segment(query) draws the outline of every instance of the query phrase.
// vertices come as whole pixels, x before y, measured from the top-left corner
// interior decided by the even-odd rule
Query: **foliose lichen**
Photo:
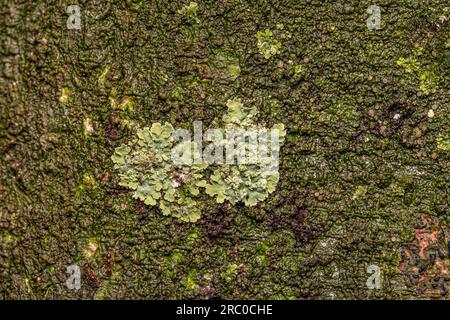
[[[200,21],[198,17],[197,18],[198,4],[195,2],[190,2],[189,4],[184,6],[179,10],[178,9],[178,13],[184,15],[187,19],[190,24],[199,23]]]
[[[437,138],[437,148],[441,150],[448,151],[450,151],[450,136],[448,135],[444,136],[442,136]]]
[[[278,40],[273,37],[273,32],[266,28],[264,32],[259,32],[255,35],[258,41],[258,48],[260,53],[267,59],[271,57],[280,53],[281,45],[281,44]]]
[[[256,114],[256,107],[245,107],[240,100],[228,100],[228,113],[223,116],[224,128],[220,129],[224,134],[230,130],[245,134],[249,132],[261,132],[266,133],[257,137],[260,148],[268,148],[270,144],[271,148],[270,158],[266,153],[251,154],[251,151],[244,153],[244,162],[220,163],[208,178],[204,170],[208,167],[208,162],[192,163],[187,159],[174,163],[172,158],[173,154],[197,158],[200,153],[199,147],[195,142],[187,141],[175,144],[173,136],[174,129],[170,123],[163,124],[155,123],[149,128],[137,129],[137,138],[116,148],[112,158],[115,169],[119,170],[120,185],[134,190],[133,197],[142,201],[147,205],[154,206],[158,204],[164,215],[171,215],[187,222],[194,222],[200,218],[201,212],[197,197],[200,193],[200,188],[205,188],[206,194],[216,197],[217,203],[223,203],[226,199],[233,204],[241,201],[248,206],[253,206],[264,200],[274,191],[279,179],[278,171],[273,168],[275,158],[278,162],[279,146],[283,143],[286,132],[283,124],[277,124],[272,127],[270,140],[266,129],[256,123],[253,118]],[[229,140],[223,139],[213,143],[225,147]],[[233,158],[239,156],[242,149],[234,149]],[[273,137],[277,138],[278,148],[275,144]],[[247,151],[247,146],[250,140],[243,145]],[[238,133],[233,139],[240,138]],[[254,162],[249,161],[253,155]]]

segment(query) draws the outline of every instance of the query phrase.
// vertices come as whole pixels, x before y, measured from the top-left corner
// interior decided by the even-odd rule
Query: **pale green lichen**
[[[442,136],[437,138],[437,148],[441,150],[448,151],[450,151],[450,136],[448,135],[447,135],[443,137]]]
[[[358,186],[354,193],[352,197],[352,200],[356,200],[360,198],[366,194],[368,189],[366,186]]]
[[[99,247],[98,241],[95,237],[91,237],[88,241],[85,248],[84,249],[84,254],[87,259],[91,259],[97,252]]]
[[[184,6],[179,10],[177,12],[180,14],[184,15],[187,19],[189,23],[199,23],[200,21],[198,17],[197,18],[198,4],[195,2],[190,2],[189,4]]]
[[[94,131],[92,120],[88,117],[83,120],[83,130],[84,136],[87,136],[93,133]]]
[[[263,32],[259,32],[255,35],[258,41],[258,48],[260,53],[267,59],[271,57],[280,53],[281,45],[281,44],[278,40],[273,37],[273,32],[268,29],[267,29]]]
[[[227,68],[230,74],[233,78],[236,78],[240,73],[240,66],[238,65],[231,64],[230,66],[229,64]]]
[[[110,69],[110,66],[108,65],[103,68],[102,69],[100,76],[98,78],[98,83],[101,85],[103,85],[105,82]]]
[[[294,66],[294,75],[298,76],[303,73],[303,66],[300,64],[298,64]]]
[[[65,87],[61,89],[61,92],[59,98],[59,102],[63,104],[67,104],[71,102],[70,99],[71,90],[67,87]]]
[[[97,182],[95,178],[91,173],[87,172],[86,171],[83,175],[81,183],[76,186],[75,191],[75,197],[77,198],[81,198],[86,190],[95,190],[98,186],[97,187]]]

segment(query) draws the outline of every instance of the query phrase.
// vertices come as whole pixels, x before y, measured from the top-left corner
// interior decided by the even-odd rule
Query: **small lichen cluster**
[[[278,40],[273,37],[273,32],[268,29],[267,29],[263,32],[259,32],[255,35],[258,41],[258,49],[261,54],[267,59],[271,57],[280,53],[281,45],[281,44]]]
[[[423,48],[419,47],[413,49],[412,54],[409,56],[404,58],[402,57],[397,60],[397,65],[402,66],[400,67],[404,68],[407,73],[411,73],[419,71],[420,67],[420,64],[418,60],[418,57],[422,55],[423,51]]]
[[[200,21],[198,17],[197,18],[198,4],[195,2],[190,2],[189,4],[184,6],[176,12],[185,16],[189,23],[193,24],[195,23],[199,23]]]
[[[450,136],[448,135],[444,136],[442,136],[437,138],[437,148],[441,150],[448,151],[450,151]]]
[[[418,78],[419,82],[419,87],[421,91],[428,95],[435,92],[440,80],[439,76],[434,72],[435,66],[434,65],[423,67],[419,61],[419,57],[423,54],[423,48],[418,47],[414,48],[411,55],[405,58],[402,57],[397,60],[397,65],[405,69],[406,72],[413,74]]]
[[[439,78],[432,69],[433,68],[428,68],[428,69],[421,71],[419,75],[419,86],[420,90],[424,92],[426,94],[434,93],[440,80],[439,79]]]
[[[114,163],[114,168],[119,171],[120,185],[129,188],[134,191],[133,196],[148,205],[154,206],[158,203],[164,215],[171,215],[187,222],[194,222],[200,218],[201,210],[197,201],[200,193],[200,188],[205,188],[206,194],[217,197],[217,203],[222,203],[227,200],[234,204],[241,201],[246,205],[252,206],[265,199],[274,191],[279,179],[279,173],[274,170],[267,172],[272,158],[258,158],[258,163],[240,164],[218,164],[212,173],[205,170],[209,165],[205,162],[188,164],[174,164],[171,157],[173,154],[182,155],[188,154],[193,155],[195,159],[200,153],[199,147],[195,142],[185,141],[175,145],[173,135],[174,129],[170,123],[155,123],[149,128],[137,129],[137,138],[116,148],[111,158]],[[223,133],[228,129],[256,129],[260,128],[253,119],[256,114],[256,107],[244,107],[240,100],[228,100],[228,112],[223,118],[225,128],[220,129]],[[282,124],[278,124],[273,127],[278,135],[280,147],[284,139],[286,132]],[[267,134],[258,143],[269,143]],[[278,150],[272,150],[271,157],[278,156]],[[212,142],[225,145],[228,141],[224,140]],[[191,152],[185,153],[190,148]],[[188,160],[181,163],[189,163]]]
[[[62,104],[67,104],[69,103],[71,99],[70,98],[71,90],[67,87],[65,87],[61,89],[60,97],[59,98],[59,102]]]

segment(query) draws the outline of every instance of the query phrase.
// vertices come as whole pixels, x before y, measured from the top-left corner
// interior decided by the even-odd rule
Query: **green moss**
[[[423,51],[423,48],[419,47],[413,49],[412,53],[413,54],[409,56],[404,58],[402,57],[397,60],[397,65],[405,69],[406,72],[411,73],[418,72],[420,68],[420,63],[418,59],[418,57],[422,55]]]
[[[237,274],[238,266],[239,265],[233,264],[229,264],[224,272],[222,272],[221,277],[221,278],[227,282],[229,282],[233,281]]]
[[[185,289],[191,292],[195,292],[199,289],[198,278],[197,280],[198,272],[196,269],[190,269],[187,274],[182,281],[183,285],[184,285]]]
[[[175,279],[177,275],[177,269],[180,263],[182,262],[183,256],[182,252],[178,250],[174,250],[171,255],[165,258],[163,262],[163,266],[164,272],[166,275],[172,279]]]
[[[259,265],[267,265],[269,261],[268,258],[268,254],[270,250],[270,247],[267,241],[263,241],[263,242],[258,243],[256,247],[256,259]]]
[[[116,289],[117,291],[117,285],[120,281],[122,276],[122,273],[117,267],[115,271],[114,269],[110,277],[111,278],[106,279],[101,282],[99,287],[96,291],[94,296],[94,300],[98,300],[113,299],[115,298],[114,293]]]
[[[170,259],[173,264],[173,265],[177,264],[181,261],[182,257],[183,256],[181,252],[177,251],[174,251],[170,258]]]
[[[428,94],[436,92],[436,90],[439,80],[438,76],[435,74],[433,70],[425,70],[420,73],[419,78],[419,88],[426,94]]]
[[[19,236],[13,234],[7,230],[4,230],[0,232],[0,240],[3,246],[6,248],[8,247],[8,248],[12,247],[17,243],[20,238]]]
[[[391,191],[393,195],[398,196],[404,196],[405,192],[405,191],[402,186],[400,186],[398,185],[394,183],[390,185],[389,188]]]
[[[97,182],[95,178],[91,173],[87,172],[84,172],[82,178],[81,182],[75,189],[75,197],[78,198],[82,198],[86,191],[92,191],[94,194],[97,190],[98,192],[97,187],[98,187]]]
[[[418,78],[419,82],[419,89],[427,95],[435,92],[438,87],[440,80],[440,75],[436,73],[437,65],[428,66],[424,66],[420,63],[419,58],[423,53],[423,48],[419,47],[414,48],[411,55],[405,58],[399,58],[396,63],[403,68],[408,73],[414,74]]]
[[[337,104],[327,107],[324,111],[320,113],[319,117],[320,121],[328,125],[346,124],[352,127],[356,127],[359,126],[360,113],[356,109],[354,105],[348,102],[344,101],[339,101]]]
[[[235,52],[231,53],[227,51],[214,48],[212,49],[212,53],[209,57],[208,64],[209,69],[208,70],[214,78],[218,78],[233,81],[238,78],[241,72],[241,67],[239,59]]]
[[[110,70],[110,65],[108,65],[104,67],[103,68],[101,72],[101,73],[98,78],[98,82],[100,85],[104,85],[107,76]]]
[[[191,247],[195,245],[195,244],[200,242],[201,236],[200,230],[197,228],[196,228],[191,231],[186,240],[186,244]]]

